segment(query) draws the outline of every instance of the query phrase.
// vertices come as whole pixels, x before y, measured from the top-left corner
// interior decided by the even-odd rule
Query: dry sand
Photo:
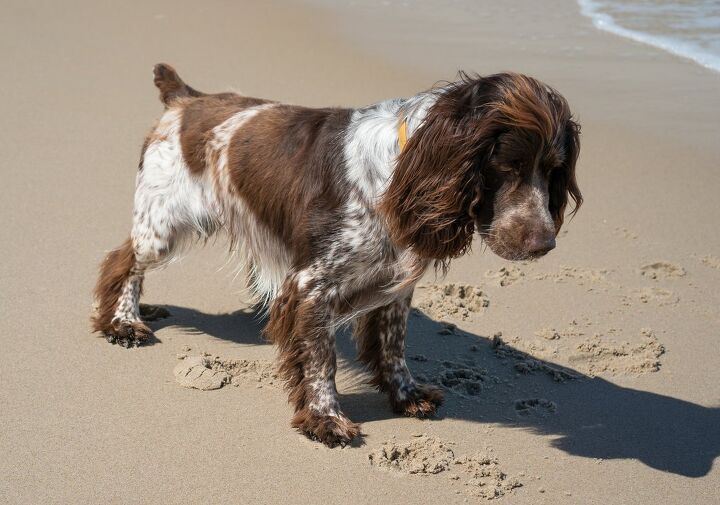
[[[492,498],[512,504],[719,504],[720,470],[714,463],[720,451],[720,233],[720,142],[720,77],[689,62],[593,29],[572,1],[416,2],[413,7],[371,0],[339,6],[318,0],[308,3],[150,1],[136,4],[77,1],[5,2],[0,23],[2,181],[0,248],[0,307],[3,350],[0,365],[0,503],[473,503]],[[425,422],[393,416],[384,398],[365,386],[346,335],[340,336],[340,390],[345,411],[363,426],[364,440],[350,448],[329,450],[289,430],[290,408],[272,373],[273,350],[260,339],[261,319],[248,310],[221,243],[192,253],[184,261],[148,278],[145,301],[166,305],[172,317],[152,323],[158,341],[140,349],[124,350],[88,333],[88,318],[96,266],[106,250],[120,243],[129,229],[135,167],[142,136],[160,111],[149,70],[158,60],[174,63],[193,86],[210,91],[235,87],[247,93],[312,105],[361,105],[388,97],[414,94],[462,68],[485,73],[509,69],[535,74],[564,92],[584,128],[578,175],[587,203],[563,231],[556,250],[538,263],[508,264],[480,248],[453,264],[446,280],[427,278],[416,295],[408,345],[409,364],[417,375],[448,389],[439,419]],[[179,385],[193,376],[205,390]],[[422,461],[442,471],[414,471]],[[480,301],[465,311],[468,291]]]

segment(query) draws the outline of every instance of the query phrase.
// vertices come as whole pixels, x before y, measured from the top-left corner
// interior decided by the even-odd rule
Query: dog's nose
[[[555,248],[556,245],[555,236],[539,233],[535,233],[530,236],[528,240],[528,252],[534,256],[541,256],[546,254],[550,251]]]

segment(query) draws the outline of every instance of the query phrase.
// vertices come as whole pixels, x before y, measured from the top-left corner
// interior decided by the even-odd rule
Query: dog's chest
[[[347,305],[346,310],[364,312],[388,304],[412,289],[413,282],[409,286],[407,282],[412,273],[412,266],[415,256],[409,251],[400,249],[394,245],[381,217],[369,206],[354,206],[352,211],[347,214],[341,231],[328,251],[326,258],[329,276],[338,283],[340,292]]]

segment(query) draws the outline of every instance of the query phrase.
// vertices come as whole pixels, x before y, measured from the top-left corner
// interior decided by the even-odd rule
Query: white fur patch
[[[435,94],[424,93],[407,100],[397,99],[384,101],[368,107],[356,110],[353,114],[345,136],[345,158],[347,169],[347,177],[368,201],[374,203],[381,197],[392,175],[399,152],[398,137],[398,130],[401,120],[406,119],[408,139],[421,124],[428,110],[435,101]]]
[[[254,216],[245,202],[231,190],[230,171],[228,164],[228,149],[232,138],[248,122],[259,114],[276,106],[276,104],[266,104],[246,109],[235,114],[213,129],[213,135],[208,144],[208,159],[217,159],[216,164],[211,168],[216,182],[216,190],[219,196],[224,225],[237,246],[237,252],[243,267],[247,268],[250,280],[250,288],[258,297],[260,302],[265,305],[277,295],[290,268],[292,256],[286,246],[265,226]]]
[[[217,223],[216,206],[210,182],[207,177],[192,177],[182,156],[180,138],[181,110],[171,108],[162,117],[154,133],[157,139],[148,145],[144,154],[143,167],[138,173],[136,185],[132,239],[138,261],[154,267],[170,260],[181,244],[194,233],[202,237],[209,237]]]

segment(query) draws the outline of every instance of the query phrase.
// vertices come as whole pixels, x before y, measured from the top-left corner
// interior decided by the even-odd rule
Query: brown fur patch
[[[221,94],[206,95],[190,100],[184,100],[181,105],[183,110],[180,134],[183,157],[188,166],[191,173],[197,175],[202,173],[206,168],[206,149],[212,130],[235,114],[245,109],[270,102],[266,100],[242,96],[234,93],[219,93]]]
[[[563,224],[569,196],[574,201],[574,207],[570,214],[574,215],[583,203],[583,198],[576,179],[576,164],[579,156],[580,146],[580,125],[569,118],[567,122],[563,141],[565,152],[564,160],[559,169],[553,170],[550,175],[549,190],[549,208],[552,215],[557,233]]]
[[[314,303],[305,297],[305,293],[299,290],[294,279],[288,279],[284,284],[281,293],[272,303],[268,322],[263,332],[267,339],[278,346],[279,354],[279,374],[286,384],[286,388],[289,393],[289,402],[293,404],[296,412],[306,408],[312,399],[312,394],[303,368],[310,363],[312,353],[316,351],[312,343],[326,330],[322,328],[322,321],[317,316],[317,308]]]
[[[338,227],[338,210],[344,201],[344,196],[339,193],[344,187],[341,168],[344,163],[342,132],[349,122],[351,111],[343,109],[316,109],[287,105],[278,105],[259,114],[237,131],[229,145],[228,162],[233,189],[249,206],[256,217],[287,244],[292,247],[297,263],[302,266],[302,259],[319,253],[320,238]]]
[[[371,378],[370,383],[381,391],[387,391],[387,385],[384,374],[382,355],[382,343],[379,335],[386,334],[389,330],[390,322],[383,312],[386,308],[383,307],[356,318],[354,322],[354,334],[357,342],[358,352],[358,360],[366,365],[371,373]]]
[[[96,312],[91,316],[92,330],[96,332],[110,333],[116,330],[111,323],[116,310],[119,298],[122,292],[125,283],[130,276],[135,263],[135,257],[132,243],[129,237],[120,247],[110,252],[102,262],[100,268],[100,274],[94,290],[94,296],[97,306]]]

